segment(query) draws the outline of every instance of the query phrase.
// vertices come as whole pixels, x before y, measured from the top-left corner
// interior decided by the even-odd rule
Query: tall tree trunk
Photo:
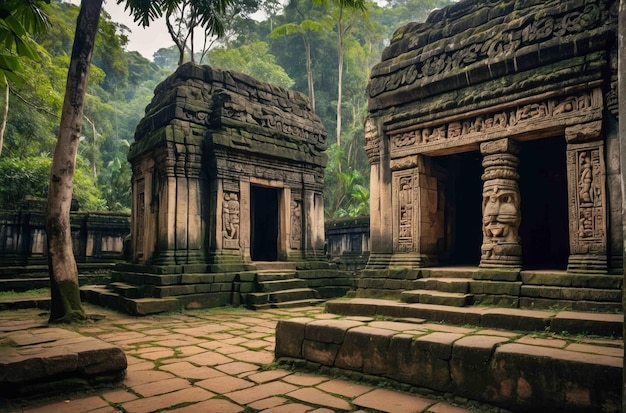
[[[338,86],[337,111],[337,117],[336,119],[337,123],[336,128],[337,146],[340,147],[341,145],[341,118],[342,93],[343,71],[343,57],[344,53],[343,46],[343,27],[340,18],[338,25]]]
[[[58,138],[55,149],[51,171],[46,218],[46,227],[48,247],[48,258],[51,292],[51,309],[49,322],[70,322],[85,318],[85,313],[80,300],[77,265],[73,254],[71,234],[70,212],[73,190],[73,181],[76,158],[82,124],[84,101],[96,34],[103,0],[82,0],[77,22],[68,75]]]
[[[619,5],[617,21],[617,95],[619,98],[618,131],[619,139],[620,165],[620,174],[622,190],[622,256],[624,260],[624,264],[622,264],[622,277],[626,277],[626,271],[623,270],[626,263],[626,216],[623,215],[626,210],[626,0],[620,0]],[[622,412],[626,412],[626,357],[624,357],[622,368]],[[622,282],[622,312],[626,305],[626,282]],[[626,342],[626,323],[622,323],[622,341]]]
[[[305,48],[306,60],[307,79],[308,83],[309,96],[311,104],[312,111],[315,111],[315,103],[314,82],[312,69],[311,52],[310,42],[307,36],[307,34],[303,34],[303,39]]]
[[[2,121],[0,125],[0,155],[2,152],[5,132],[8,118],[9,102],[10,88],[7,80],[5,78],[5,94],[3,114]]]

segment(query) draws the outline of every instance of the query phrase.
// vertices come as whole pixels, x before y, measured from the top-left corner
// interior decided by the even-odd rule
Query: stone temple
[[[380,270],[450,266],[474,267],[473,279],[517,282],[498,292],[510,306],[552,304],[552,299],[610,301],[619,309],[622,263],[622,221],[617,124],[617,1],[583,1],[481,0],[460,2],[432,13],[424,24],[412,23],[397,30],[372,73],[368,87],[369,113],[365,127],[366,148],[371,165],[371,256],[359,288],[362,295],[381,293]],[[564,297],[562,287],[603,288],[605,296],[580,295],[580,291]]]
[[[326,162],[326,131],[304,95],[261,82],[242,74],[186,63],[156,88],[154,97],[137,129],[128,157],[133,169],[132,186],[133,192],[130,263],[118,266],[107,289],[98,288],[84,289],[83,294],[90,300],[140,314],[184,308],[197,308],[233,304],[245,304],[255,309],[280,303],[311,304],[325,298],[342,295],[354,284],[348,274],[332,270],[324,255],[323,173]]]

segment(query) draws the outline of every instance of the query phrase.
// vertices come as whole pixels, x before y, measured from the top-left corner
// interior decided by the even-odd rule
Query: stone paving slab
[[[0,412],[46,413],[51,412],[101,413],[108,412],[141,413],[155,412],[287,412],[327,413],[344,411],[370,413],[382,403],[387,406],[380,410],[393,413],[407,411],[444,413],[504,413],[498,408],[471,401],[459,403],[442,395],[433,397],[406,392],[409,388],[379,389],[374,382],[355,381],[347,376],[317,372],[297,372],[272,365],[274,346],[274,326],[290,318],[317,320],[327,323],[328,317],[321,307],[253,311],[242,309],[198,310],[137,318],[87,305],[87,311],[104,313],[105,319],[91,324],[64,327],[63,331],[87,339],[107,340],[125,351],[128,365],[125,378],[118,386],[98,388],[82,393],[65,393],[44,397],[17,397],[0,399]],[[17,312],[0,312],[0,330],[11,329],[17,316],[24,325],[28,319],[39,320],[38,310],[21,310]],[[47,341],[50,337],[39,328],[22,337],[23,342]],[[269,347],[260,348],[256,343],[263,340]],[[348,327],[358,320],[338,323]],[[234,360],[233,355],[244,355],[245,360]],[[229,349],[228,354],[220,354],[219,349]],[[239,347],[242,351],[234,351],[233,346]]]
[[[54,391],[64,387],[75,387],[81,383],[85,385],[96,382],[120,380],[127,366],[127,362],[124,352],[117,346],[93,337],[89,337],[61,328],[38,328],[17,330],[13,327],[1,329],[13,331],[0,333],[0,395],[27,394],[35,390],[39,392]],[[33,325],[26,322],[21,326],[26,327]]]

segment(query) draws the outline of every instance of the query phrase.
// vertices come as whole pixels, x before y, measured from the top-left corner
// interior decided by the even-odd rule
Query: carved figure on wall
[[[230,199],[228,202],[228,208],[230,216],[230,222],[231,228],[230,239],[239,239],[239,227],[240,219],[239,215],[240,211],[239,210],[239,205],[238,196],[235,192],[230,194]]]
[[[579,154],[579,175],[580,173],[579,182],[579,198],[581,203],[585,204],[587,203],[592,204],[592,192],[591,194],[592,176],[591,163],[589,153],[585,151]]]
[[[404,244],[411,244],[413,239],[412,220],[413,211],[412,198],[412,177],[402,177],[399,181],[398,201],[399,209],[399,220],[398,237],[400,244],[401,250],[409,248],[408,246],[402,246]]]
[[[291,200],[291,244],[292,248],[298,248],[300,244],[301,240],[302,231],[301,224],[301,218],[302,214],[301,209],[301,201]]]
[[[239,206],[238,195],[235,193],[226,193],[224,195],[222,208],[223,224],[223,238],[229,240],[237,240],[239,236],[239,225],[240,221],[239,212]]]

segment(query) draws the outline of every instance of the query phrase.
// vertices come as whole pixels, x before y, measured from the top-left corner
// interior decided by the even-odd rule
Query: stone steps
[[[274,308],[280,305],[287,305],[287,303],[297,302],[301,305],[313,305],[322,301],[315,290],[308,288],[295,288],[266,292],[253,292],[245,295],[245,303],[248,308],[255,309],[266,308],[270,307]]]
[[[468,293],[470,290],[470,284],[472,280],[467,278],[449,278],[422,278],[414,281],[413,283],[417,290],[436,290],[441,292],[464,293]]]
[[[409,291],[403,291],[400,297],[401,301],[408,303],[413,303],[432,304],[459,307],[472,306],[474,297],[473,294],[450,292],[445,292],[434,290],[411,290]]]
[[[259,281],[258,283],[260,292],[274,292],[283,290],[298,289],[307,288],[307,284],[305,280],[294,278],[289,279],[265,281]]]
[[[183,309],[189,309],[212,308],[231,304],[232,291],[213,292],[188,294],[175,296],[157,297],[145,297],[133,298],[125,297],[113,291],[106,286],[99,285],[81,286],[81,299],[90,303],[128,313],[128,314],[141,316],[166,312],[179,311]]]
[[[550,332],[573,335],[581,334],[608,337],[621,337],[624,317],[622,313],[608,313],[569,311],[555,311],[489,307],[466,307],[462,308],[443,305],[424,304],[420,303],[412,304],[391,300],[364,298],[354,298],[346,300],[331,300],[326,302],[326,311],[330,313],[345,316],[379,316],[402,319],[424,319],[434,322],[441,322],[458,326],[471,325],[484,328],[491,328],[528,332]]]
[[[301,307],[314,306],[325,302],[325,299],[307,299],[303,300],[298,300],[281,302],[273,303],[260,304],[255,306],[254,309],[257,310],[273,308],[296,308]]]
[[[279,321],[276,328],[276,359],[279,365],[302,366],[315,371],[326,371],[347,376],[375,376],[392,384],[397,383],[488,403],[516,412],[545,411],[576,413],[620,411],[623,356],[623,342],[619,339],[584,338],[575,340],[547,335],[541,329],[539,334],[528,335],[524,332],[472,326],[455,326],[438,323],[436,317],[427,319],[401,318],[389,321],[377,320],[374,315],[400,314],[418,316],[425,313],[405,311],[401,309],[426,307],[420,304],[384,303],[388,300],[343,300],[327,302],[327,309],[334,313],[339,309],[350,310],[351,317],[330,319],[298,318]],[[521,326],[519,320],[525,316],[517,310],[510,314],[504,309],[482,309],[483,322],[501,320],[503,325]],[[546,319],[547,314],[528,314],[531,326]],[[599,322],[592,314],[580,315],[578,322]],[[429,306],[434,311],[446,312],[445,306]],[[468,309],[455,309],[457,317]],[[552,314],[553,322],[560,314]],[[571,324],[577,322],[572,314]]]

